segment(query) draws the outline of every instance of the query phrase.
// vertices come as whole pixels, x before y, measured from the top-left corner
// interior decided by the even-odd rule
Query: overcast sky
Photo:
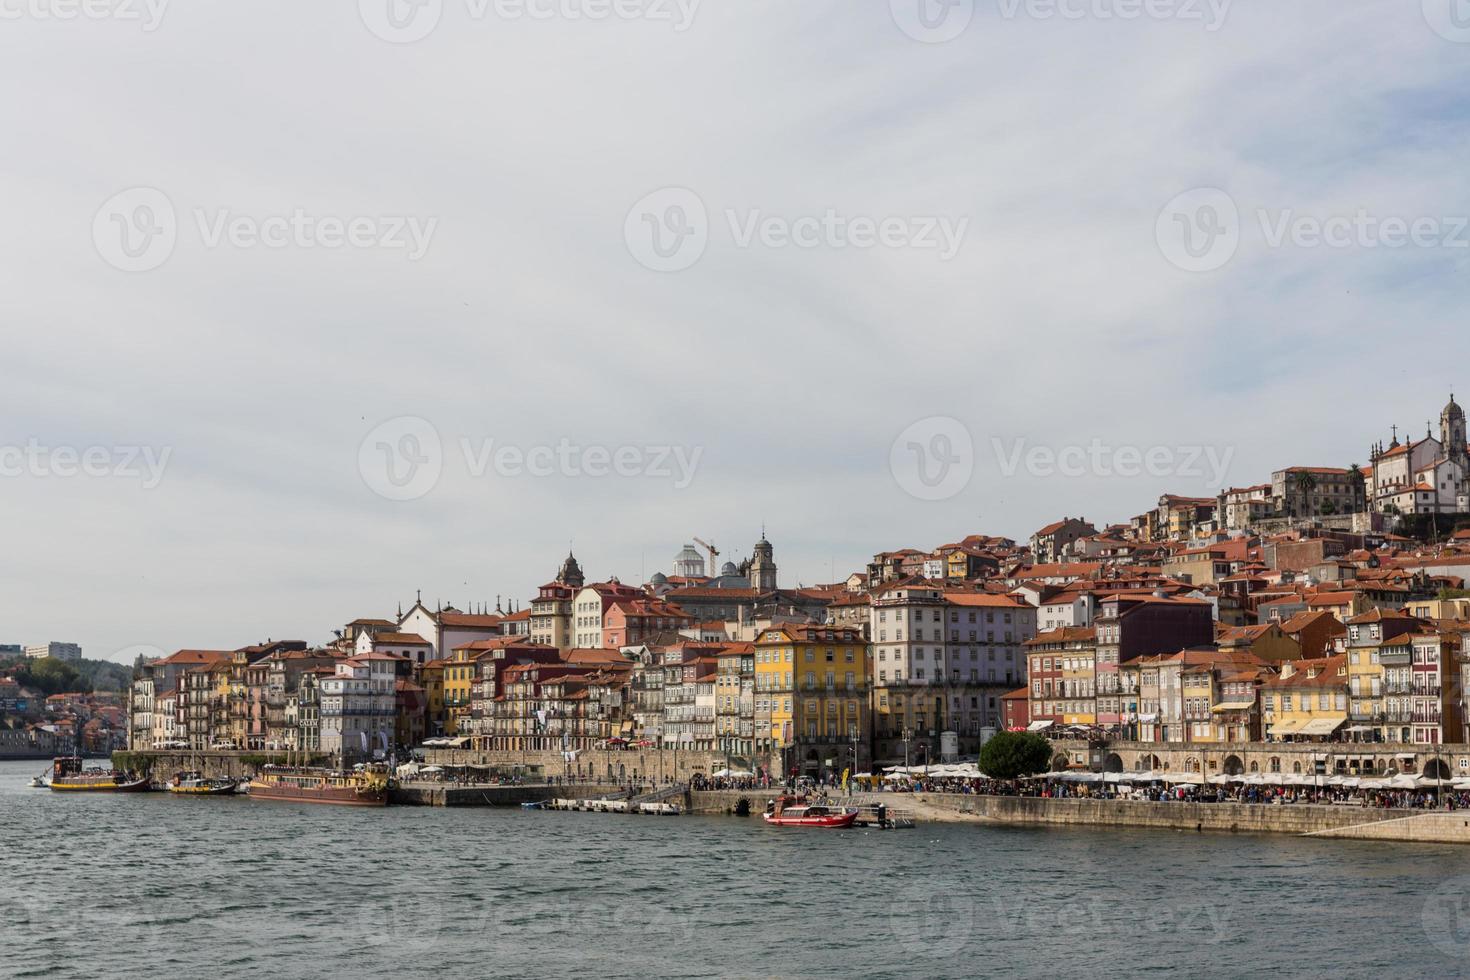
[[[104,0],[72,20],[69,0],[0,0],[0,194],[4,198],[1,642],[79,641],[92,658],[293,637],[321,643],[352,617],[389,615],[415,594],[459,604],[531,596],[573,544],[590,577],[644,581],[697,534],[739,561],[766,526],[786,586],[841,578],[880,549],[935,545],[981,531],[1021,537],[1063,514],[1122,521],[1169,492],[1208,495],[1290,464],[1349,465],[1396,422],[1417,435],[1464,376],[1467,248],[1470,37],[1440,4],[1162,0],[1136,20],[1128,0],[1068,0],[1066,18],[1039,0],[877,3],[632,0],[585,9],[565,0],[482,6],[475,0],[206,3]],[[1311,222],[1332,219],[1348,237],[1319,242]]]

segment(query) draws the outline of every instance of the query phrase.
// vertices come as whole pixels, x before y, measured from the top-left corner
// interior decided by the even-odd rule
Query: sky
[[[1460,318],[1469,261],[1470,27],[1449,1],[909,0],[864,3],[661,0],[278,0],[190,5],[154,0],[0,0],[0,192],[6,233],[0,236],[0,508],[0,644],[75,640],[94,659],[288,638],[320,643],[353,617],[391,615],[400,603],[527,601],[572,547],[591,578],[644,581],[698,535],[738,562],[766,528],[786,587],[841,579],[879,550],[932,546],[978,532],[1023,537],[1062,515],[1124,521],[1168,492],[1207,496],[1289,465],[1360,465],[1394,423],[1415,436],[1462,384],[1469,337]]]

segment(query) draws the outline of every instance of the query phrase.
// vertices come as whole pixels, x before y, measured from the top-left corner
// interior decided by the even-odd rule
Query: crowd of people
[[[1066,799],[1128,800],[1152,802],[1231,803],[1274,805],[1298,804],[1355,806],[1388,809],[1453,810],[1470,809],[1470,793],[1447,786],[1409,789],[1394,789],[1372,786],[1280,786],[1231,783],[1217,785],[1169,784],[1162,781],[1136,783],[1078,783],[1043,777],[1016,780],[919,778],[881,783],[878,791],[900,793],[968,794]]]

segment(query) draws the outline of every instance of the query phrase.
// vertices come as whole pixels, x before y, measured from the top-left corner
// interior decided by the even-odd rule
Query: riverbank
[[[626,788],[611,785],[579,784],[572,786],[539,783],[512,785],[470,785],[450,783],[411,782],[397,785],[390,790],[390,803],[394,805],[450,807],[507,807],[529,802],[542,802],[558,796],[596,797],[619,792]]]
[[[1196,832],[1261,833],[1414,843],[1470,844],[1470,811],[1411,811],[1335,805],[1150,802],[1126,800],[1069,799],[929,793],[907,794],[884,793],[855,796],[858,802],[877,803],[908,811],[920,822],[1031,826],[1059,825],[1103,828],[1146,828]],[[689,812],[699,814],[730,814],[742,797],[750,803],[752,815],[759,815],[776,790],[690,792]]]

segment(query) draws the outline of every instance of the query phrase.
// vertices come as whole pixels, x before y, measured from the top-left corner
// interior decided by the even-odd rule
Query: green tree
[[[15,679],[24,686],[35,688],[48,695],[91,690],[90,686],[81,676],[77,669],[70,664],[58,659],[48,657],[29,661],[14,674]]]
[[[1039,734],[1019,732],[1000,732],[995,735],[982,747],[979,757],[979,769],[990,777],[998,779],[1011,779],[1046,771],[1050,763],[1052,754],[1050,743]]]

